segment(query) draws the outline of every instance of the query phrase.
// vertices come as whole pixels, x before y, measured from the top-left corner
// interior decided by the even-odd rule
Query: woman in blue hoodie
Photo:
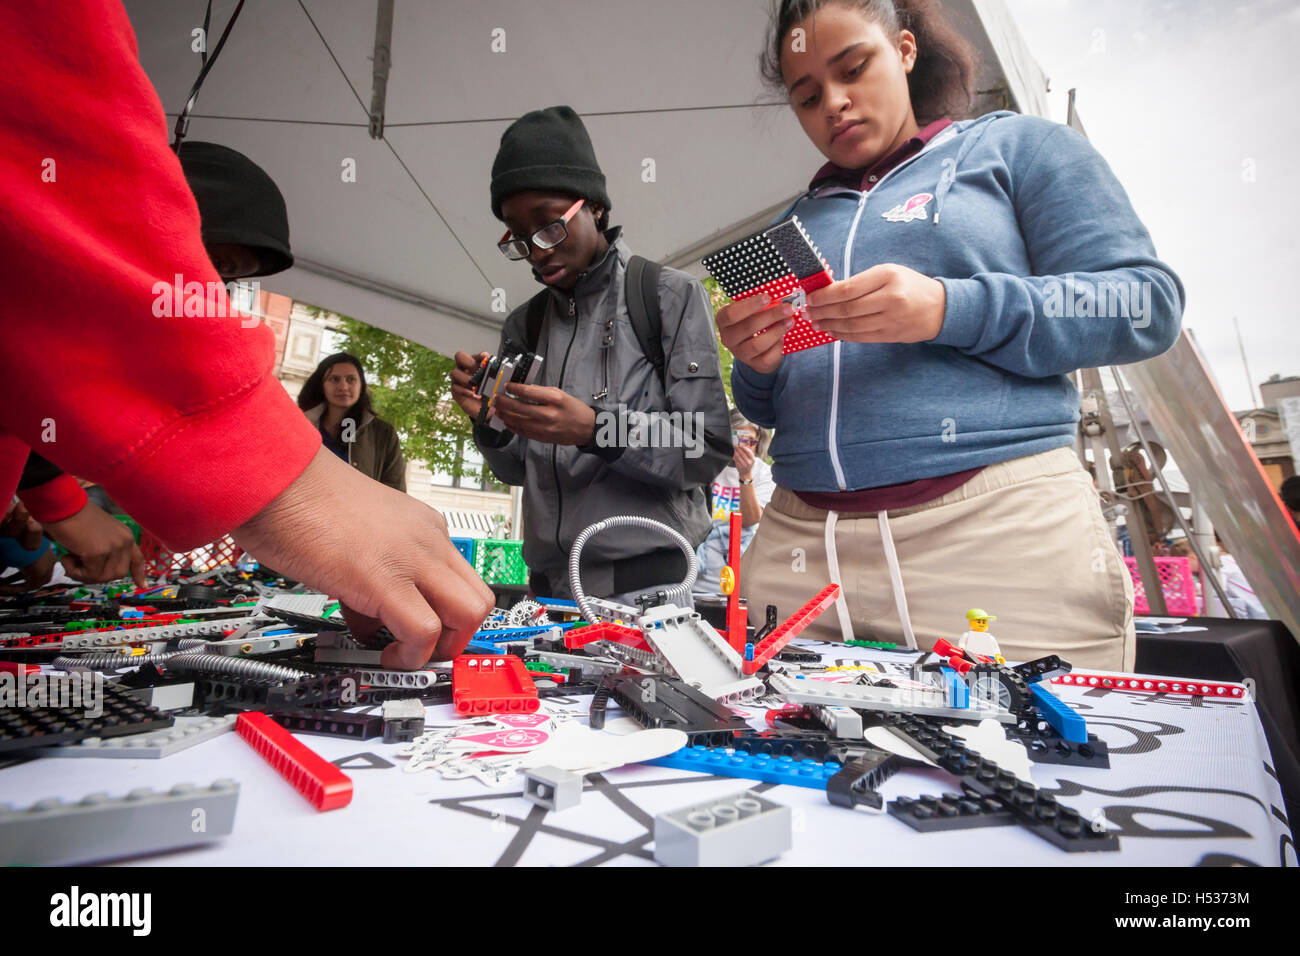
[[[781,219],[798,216],[839,281],[808,296],[808,319],[835,342],[783,356],[781,336],[792,321],[790,307],[749,298],[718,311],[720,338],[734,354],[733,393],[739,410],[760,426],[772,428],[776,491],[742,566],[742,592],[789,615],[830,580],[842,584],[842,600],[816,622],[809,635],[833,640],[850,634],[930,647],[938,637],[956,638],[970,606],[997,613],[996,636],[1007,658],[1023,660],[1054,652],[1078,665],[1130,670],[1135,662],[1131,579],[1108,533],[1094,489],[1073,448],[1080,404],[1069,374],[1079,368],[1138,362],[1168,350],[1179,332],[1184,293],[1178,278],[1156,255],[1149,236],[1105,161],[1080,134],[1061,124],[1001,111],[954,123],[970,106],[974,67],[969,45],[944,21],[937,3],[914,0],[785,0],[778,4],[764,62],[766,76],[785,93],[805,133],[828,161]]]

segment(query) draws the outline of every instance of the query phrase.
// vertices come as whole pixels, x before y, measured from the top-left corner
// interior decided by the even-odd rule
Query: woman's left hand
[[[941,282],[903,266],[891,263],[883,263],[807,295],[807,318],[816,329],[848,342],[908,343],[930,341],[942,330],[946,301],[946,290]]]
[[[510,431],[524,438],[559,445],[583,446],[593,441],[596,423],[595,413],[592,408],[560,388],[512,383],[501,387],[493,400],[492,411]]]

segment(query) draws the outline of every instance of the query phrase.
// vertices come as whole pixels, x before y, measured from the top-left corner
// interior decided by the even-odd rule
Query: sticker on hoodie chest
[[[882,214],[882,218],[890,222],[926,221],[928,217],[927,206],[934,196],[929,193],[920,193],[911,197],[904,203],[895,206]]]
[[[793,324],[783,337],[783,354],[788,354],[835,341],[831,336],[814,330],[804,316],[805,294],[831,284],[832,279],[826,264],[797,216],[738,241],[703,258],[702,262],[732,300],[738,301],[760,294],[767,294],[790,303],[796,310]]]

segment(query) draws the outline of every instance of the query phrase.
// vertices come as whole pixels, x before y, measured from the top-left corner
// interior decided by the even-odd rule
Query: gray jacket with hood
[[[573,291],[547,288],[548,306],[536,350],[544,359],[536,384],[561,388],[597,411],[597,432],[592,444],[581,448],[533,441],[509,433],[475,428],[475,440],[498,480],[523,487],[524,533],[523,556],[531,571],[546,574],[554,597],[568,594],[567,562],[574,538],[592,523],[614,515],[642,515],[672,526],[696,547],[711,529],[704,488],[732,458],[727,400],[721,378],[711,305],[702,284],[684,272],[664,267],[658,282],[665,367],[664,385],[643,352],[632,327],[625,297],[625,272],[630,254],[616,227],[606,232],[610,249],[582,275]],[[630,528],[608,530],[592,538],[583,548],[583,588],[601,597],[614,592],[612,563],[674,545],[664,536]],[[501,337],[525,348],[527,306],[525,302],[507,317]]]

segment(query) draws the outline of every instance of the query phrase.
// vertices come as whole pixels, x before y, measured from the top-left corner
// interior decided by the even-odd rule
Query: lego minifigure
[[[989,657],[1001,664],[1005,663],[1000,653],[1000,649],[996,639],[988,630],[989,622],[997,618],[978,608],[969,609],[966,615],[969,629],[960,636],[958,646],[973,654]]]

